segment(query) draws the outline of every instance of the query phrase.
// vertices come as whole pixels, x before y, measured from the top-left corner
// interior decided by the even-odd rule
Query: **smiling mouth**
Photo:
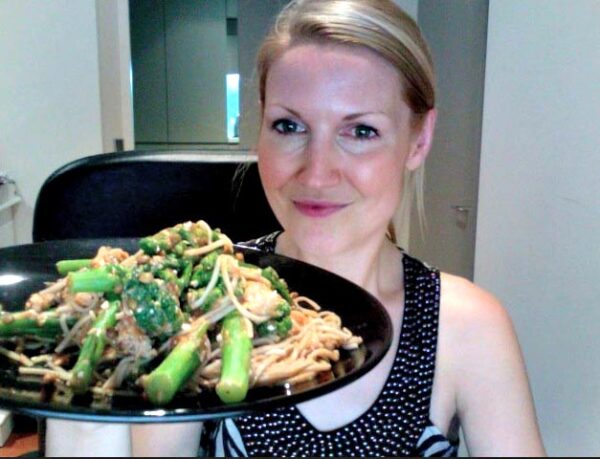
[[[295,201],[294,199],[293,203],[296,209],[302,214],[310,217],[321,218],[329,216],[343,209],[350,204],[342,204],[330,202],[302,201]]]

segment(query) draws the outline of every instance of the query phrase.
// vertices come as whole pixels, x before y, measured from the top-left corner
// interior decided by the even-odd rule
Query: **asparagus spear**
[[[107,330],[115,326],[117,321],[116,316],[121,304],[120,300],[113,300],[108,303],[108,307],[99,315],[84,341],[77,361],[71,372],[71,376],[70,385],[76,393],[82,393],[87,390],[91,381],[93,372],[103,354],[106,343],[106,334]]]
[[[83,268],[87,268],[91,267],[92,259],[71,259],[67,260],[62,260],[56,263],[56,266],[58,273],[64,276],[73,271],[77,271]]]
[[[70,291],[74,293],[83,292],[94,292],[103,293],[114,292],[116,288],[120,285],[120,281],[119,277],[109,272],[103,268],[98,268],[85,271],[70,272],[68,276],[68,283]]]
[[[59,317],[55,312],[49,311],[37,314],[31,311],[23,311],[14,313],[4,313],[0,314],[0,338],[6,338],[20,336],[35,336],[43,338],[55,338],[63,333]],[[67,326],[72,327],[77,320],[69,317],[66,321]]]
[[[250,321],[242,316],[236,311],[228,315],[223,321],[222,334],[222,349],[221,374],[219,382],[216,387],[216,391],[220,399],[225,403],[236,403],[242,401],[246,396],[248,390],[250,365],[251,358],[253,330]]]
[[[160,406],[169,403],[180,389],[194,373],[201,364],[199,350],[210,323],[202,318],[199,318],[192,326],[192,330],[187,334],[181,338],[176,346],[156,369],[145,378],[143,384],[146,393],[152,404]]]
[[[201,363],[199,352],[208,328],[212,325],[220,321],[236,308],[232,302],[222,301],[218,307],[213,309],[193,322],[189,331],[179,336],[176,346],[156,369],[145,377],[142,384],[149,399],[154,405],[163,405],[168,404],[199,367]]]

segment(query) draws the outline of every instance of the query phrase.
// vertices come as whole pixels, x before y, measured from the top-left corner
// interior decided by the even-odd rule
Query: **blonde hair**
[[[413,112],[413,125],[415,129],[420,126],[425,114],[435,107],[435,78],[433,62],[429,48],[414,20],[391,0],[294,0],[283,9],[259,50],[257,61],[260,101],[264,107],[267,76],[272,63],[289,48],[300,43],[316,43],[358,46],[371,50],[393,65],[399,72],[404,99]],[[400,213],[403,219],[409,216],[415,197],[421,227],[424,221],[423,188],[424,171],[421,167],[414,171],[405,171]]]

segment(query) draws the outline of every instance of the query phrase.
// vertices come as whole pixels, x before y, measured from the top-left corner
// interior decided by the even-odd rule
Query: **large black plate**
[[[14,364],[0,355],[0,407],[35,416],[99,422],[124,422],[131,423],[176,422],[212,419],[235,416],[256,410],[270,409],[288,404],[294,404],[322,395],[349,383],[369,371],[381,360],[391,343],[392,329],[389,317],[379,302],[363,289],[333,274],[308,264],[277,255],[266,254],[238,246],[237,250],[243,251],[248,262],[263,266],[272,265],[288,283],[291,289],[314,299],[324,308],[335,312],[352,332],[363,337],[364,345],[361,349],[345,354],[333,372],[317,381],[300,386],[287,386],[251,389],[245,401],[235,405],[225,405],[212,393],[206,392],[196,396],[177,396],[169,406],[158,409],[139,396],[116,396],[111,399],[93,399],[90,395],[70,399],[62,398],[38,384],[24,381],[17,377]],[[9,311],[20,310],[29,294],[43,288],[44,283],[58,278],[53,264],[60,259],[92,257],[100,245],[110,245],[132,251],[136,248],[136,239],[84,240],[54,241],[0,249],[0,303]]]

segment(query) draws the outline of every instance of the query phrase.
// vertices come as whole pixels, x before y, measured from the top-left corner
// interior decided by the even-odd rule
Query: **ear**
[[[433,138],[437,116],[437,109],[432,109],[427,112],[418,129],[414,134],[414,137],[411,143],[411,150],[406,162],[406,168],[411,171],[415,170],[423,164],[432,146]]]

